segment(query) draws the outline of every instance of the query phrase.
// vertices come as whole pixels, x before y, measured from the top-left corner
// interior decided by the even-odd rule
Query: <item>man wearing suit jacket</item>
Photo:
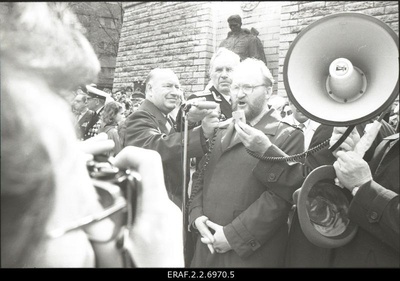
[[[97,135],[100,127],[100,117],[102,112],[108,96],[106,93],[91,86],[87,85],[86,88],[87,88],[88,96],[88,105],[89,109],[93,111],[94,113],[91,119],[88,124],[87,128],[88,128],[84,136],[84,140],[85,140],[92,137]]]
[[[283,118],[282,117],[282,121],[299,128],[303,131],[305,140],[304,143],[304,151],[305,151],[310,148],[310,143],[313,136],[315,132],[320,125],[320,123],[310,119],[297,109],[293,103],[289,100],[289,106],[292,112],[292,114],[288,115]]]
[[[77,94],[73,102],[73,108],[77,111],[75,127],[78,139],[83,140],[85,135],[86,135],[89,128],[88,125],[94,114],[94,112],[88,108],[88,97],[84,94]]]
[[[183,192],[183,134],[175,131],[174,124],[175,120],[168,114],[174,110],[181,95],[179,79],[171,69],[166,69],[156,68],[151,71],[145,81],[146,87],[146,98],[137,110],[128,117],[125,122],[126,130],[125,135],[124,146],[132,145],[154,150],[160,153],[162,159],[164,171],[164,178],[168,194],[170,198],[178,207],[182,208]],[[207,139],[213,135],[214,127],[218,122],[218,117],[217,113],[212,112],[203,119],[202,125],[189,130],[188,135],[188,157],[200,157],[207,151]]]

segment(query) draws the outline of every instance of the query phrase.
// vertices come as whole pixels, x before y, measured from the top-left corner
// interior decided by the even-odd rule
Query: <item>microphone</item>
[[[191,103],[190,102],[185,104],[185,105],[183,108],[184,111],[189,111],[189,109],[193,106],[197,107],[199,109],[213,109],[217,108],[218,104],[218,103],[211,101],[195,101]]]

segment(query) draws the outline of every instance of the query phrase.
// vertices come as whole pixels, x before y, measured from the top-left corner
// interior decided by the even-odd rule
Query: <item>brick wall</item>
[[[279,56],[278,94],[286,97],[286,93],[283,82],[283,68],[285,57],[290,45],[299,33],[308,25],[325,16],[336,13],[343,12],[358,12],[372,16],[386,23],[398,34],[398,1],[290,1],[281,6],[281,26],[280,33]]]
[[[133,4],[126,2],[125,7],[124,21],[121,32],[121,37],[113,88],[132,86],[134,80],[144,80],[150,70],[157,67],[173,69],[178,76],[186,93],[202,90],[207,82],[206,71],[207,66],[213,52],[213,23],[210,3],[184,2],[137,2]]]

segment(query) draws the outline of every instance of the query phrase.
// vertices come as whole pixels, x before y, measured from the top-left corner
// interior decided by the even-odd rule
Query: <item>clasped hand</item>
[[[214,254],[215,252],[219,253],[223,253],[227,252],[232,249],[223,231],[223,226],[217,224],[211,221],[205,216],[201,216],[195,220],[195,225],[199,232],[202,237],[201,242],[207,245],[211,253]],[[213,230],[214,234],[210,231]]]

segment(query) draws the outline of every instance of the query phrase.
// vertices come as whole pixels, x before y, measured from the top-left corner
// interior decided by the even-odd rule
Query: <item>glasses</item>
[[[261,85],[250,86],[252,85],[240,85],[242,86],[236,85],[232,85],[231,88],[231,93],[236,94],[239,92],[239,89],[242,89],[243,93],[247,95],[248,95],[252,94],[255,88],[262,86],[268,86],[264,84],[259,84]]]
[[[292,113],[292,111],[290,110],[286,111],[281,111],[280,115],[281,113],[281,117],[285,117],[291,115]]]

